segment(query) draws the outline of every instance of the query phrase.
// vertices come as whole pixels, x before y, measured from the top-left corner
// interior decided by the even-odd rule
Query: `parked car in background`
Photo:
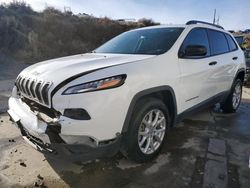
[[[142,28],[126,32],[109,41],[91,53],[54,59],[33,65],[23,70],[17,78],[9,102],[9,108],[8,112],[11,118],[18,126],[25,140],[38,149],[43,151],[54,152],[64,151],[69,154],[87,154],[91,151],[103,152],[107,155],[119,150],[129,159],[139,162],[145,162],[156,156],[160,152],[169,130],[174,124],[198,110],[220,103],[222,110],[226,113],[235,113],[240,104],[246,66],[243,52],[231,34],[220,26],[200,21],[190,21],[182,25],[164,25]]]
[[[244,32],[245,34],[249,34],[250,33],[250,29],[246,29]]]
[[[239,45],[241,47],[242,47],[244,43],[245,35],[235,35],[234,37]]]
[[[250,49],[246,49],[245,52],[246,66],[246,70],[245,81],[245,85],[250,85]]]

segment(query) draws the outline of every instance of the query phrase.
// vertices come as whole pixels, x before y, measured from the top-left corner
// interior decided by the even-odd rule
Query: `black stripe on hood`
[[[56,86],[51,93],[51,100],[52,102],[52,98],[58,90],[59,90],[67,84],[76,79],[82,76],[84,76],[93,72],[103,69],[110,67],[112,66],[107,66],[109,67],[105,67],[92,70],[80,73],[68,78]]]

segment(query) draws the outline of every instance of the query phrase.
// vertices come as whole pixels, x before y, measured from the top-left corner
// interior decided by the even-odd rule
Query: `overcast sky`
[[[106,16],[114,19],[131,18],[138,19],[143,17],[150,18],[163,24],[176,23],[180,24],[192,19],[197,19],[212,22],[214,9],[216,8],[220,20],[220,24],[227,29],[234,29],[236,30],[250,28],[250,18],[249,14],[250,10],[250,0],[24,0],[35,10],[40,11],[44,9],[46,5],[49,6],[53,6],[58,9],[63,10],[65,6],[67,7],[71,7],[72,12],[76,13],[84,13],[91,14],[98,17],[102,17]],[[0,2],[8,3],[13,0],[0,0]]]

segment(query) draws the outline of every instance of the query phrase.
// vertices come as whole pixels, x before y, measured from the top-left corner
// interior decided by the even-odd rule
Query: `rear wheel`
[[[160,151],[164,142],[166,135],[167,130],[169,126],[169,115],[168,110],[164,103],[160,100],[155,98],[146,98],[137,104],[132,117],[130,126],[126,140],[127,153],[127,157],[131,160],[138,162],[145,162],[155,157]]]
[[[242,92],[242,81],[239,79],[237,79],[234,83],[230,93],[228,97],[225,102],[224,104],[223,102],[221,109],[222,107],[222,110],[226,113],[232,113],[236,111],[239,107],[241,102]]]

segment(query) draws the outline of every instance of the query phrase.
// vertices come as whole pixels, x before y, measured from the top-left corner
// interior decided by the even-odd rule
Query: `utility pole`
[[[215,8],[214,13],[213,24],[215,24],[216,20],[216,10]]]
[[[66,13],[67,12],[71,12],[71,7],[64,6],[64,12]]]

